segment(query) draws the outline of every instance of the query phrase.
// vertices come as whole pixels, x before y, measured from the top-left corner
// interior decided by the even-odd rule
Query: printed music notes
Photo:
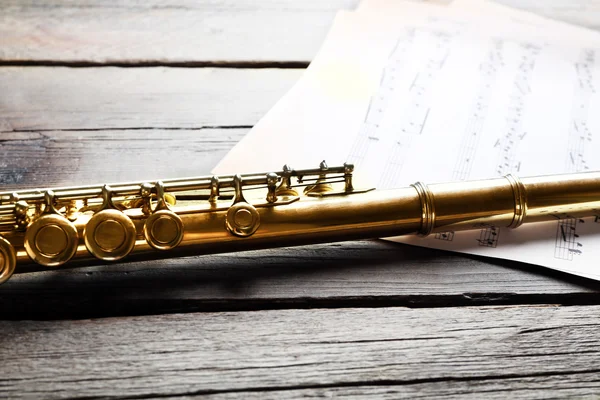
[[[446,232],[436,233],[434,237],[438,240],[452,241],[454,237],[454,232],[452,231],[448,231],[450,232]]]
[[[587,142],[592,142],[592,132],[588,124],[588,117],[590,102],[596,92],[594,84],[594,70],[596,55],[596,51],[592,49],[582,49],[579,58],[575,64],[576,75],[574,89],[574,98],[572,110],[572,124],[569,130],[569,138],[566,165],[567,171],[578,172],[584,171],[590,169],[585,156]]]
[[[526,112],[527,104],[531,94],[531,83],[533,72],[535,67],[536,59],[540,52],[540,47],[529,43],[521,43],[518,45],[519,51],[519,57],[517,71],[512,82],[512,88],[510,96],[510,105],[507,109],[506,120],[506,129],[504,134],[498,139],[494,145],[498,152],[497,167],[496,172],[500,177],[513,172],[517,173],[520,172],[521,161],[517,160],[518,148],[521,141],[526,137],[527,133],[523,126],[523,117]]]
[[[392,129],[397,131],[391,135],[396,139],[391,145],[392,149],[389,154],[377,187],[384,188],[396,187],[399,182],[399,175],[403,167],[407,152],[410,151],[412,140],[415,135],[422,135],[431,109],[432,87],[437,77],[449,55],[449,46],[452,36],[444,32],[430,31],[421,31],[420,33],[429,36],[433,43],[431,47],[432,51],[420,70],[416,72],[407,90],[409,96],[402,117],[392,122]]]
[[[503,41],[493,37],[490,44],[490,49],[487,55],[480,65],[479,72],[479,86],[471,107],[472,112],[469,116],[459,150],[459,154],[453,172],[452,179],[456,181],[462,181],[467,179],[470,175],[476,153],[492,95],[494,85],[496,81],[496,75],[499,69],[504,67],[503,57],[502,53]],[[499,138],[494,146],[500,146],[500,140]]]
[[[358,136],[355,141],[353,148],[348,156],[348,162],[352,163],[357,167],[361,166],[373,141],[379,141],[381,133],[380,130],[380,125],[387,111],[390,99],[394,94],[397,78],[401,74],[401,70],[406,62],[406,55],[413,44],[415,32],[414,29],[408,29],[405,33],[400,35],[397,39],[394,47],[390,54],[388,61],[382,72],[379,86],[375,92],[371,97],[365,115],[364,121],[361,126]]]
[[[586,222],[582,219],[568,218],[559,221],[557,225],[557,233],[556,237],[554,257],[559,259],[568,260],[572,260],[574,255],[581,255],[583,252],[583,245],[579,240],[579,236],[577,233],[577,223],[582,224]]]
[[[481,230],[479,239],[477,239],[479,246],[492,247],[496,247],[498,243],[499,234],[500,232],[499,228],[494,226],[489,227]]]

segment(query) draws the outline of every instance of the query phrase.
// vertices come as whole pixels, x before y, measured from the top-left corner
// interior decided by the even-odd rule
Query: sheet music
[[[228,156],[217,166],[216,173],[229,173],[241,168],[272,169],[289,162],[298,165],[310,165],[325,158],[331,164],[346,161],[355,162],[359,183],[384,188],[405,186],[418,180],[428,183],[497,177],[511,172],[523,176],[600,169],[600,161],[589,156],[599,153],[600,140],[593,135],[600,124],[600,115],[589,112],[598,102],[600,67],[597,62],[600,41],[597,35],[570,27],[549,32],[531,28],[541,22],[526,17],[501,25],[467,12],[450,11],[437,7],[397,3],[378,15],[367,10],[382,10],[384,0],[371,0],[361,7],[361,13],[340,13],[323,48],[302,79]],[[427,238],[403,237],[394,240],[416,245],[528,262],[600,280],[600,271],[595,265],[600,247],[600,218],[574,219],[565,214],[553,222],[522,226],[517,231],[486,225],[475,231],[438,233]]]

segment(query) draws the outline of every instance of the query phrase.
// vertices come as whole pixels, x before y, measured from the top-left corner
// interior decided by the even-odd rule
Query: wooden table
[[[600,305],[600,284],[529,265],[464,256],[373,240],[222,255],[18,273],[0,291],[0,398],[165,398],[201,395],[217,398],[365,397],[516,397],[539,398],[583,396],[600,392]],[[297,80],[318,49],[337,10],[353,8],[358,1],[222,0],[203,3],[191,0],[109,1],[40,1],[0,0],[0,186],[6,188],[104,182],[205,174]],[[599,22],[600,1],[508,2],[546,15],[592,27]]]

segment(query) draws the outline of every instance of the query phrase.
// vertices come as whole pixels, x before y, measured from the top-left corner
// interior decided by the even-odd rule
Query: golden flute
[[[34,262],[50,268],[58,267],[73,259],[99,259],[105,261],[152,259],[381,237],[474,229],[483,226],[516,228],[525,223],[597,215],[600,208],[600,172],[593,172],[520,178],[510,175],[501,178],[427,185],[419,182],[404,188],[386,190],[358,189],[353,186],[353,166],[328,167],[323,161],[319,168],[296,170],[286,166],[279,172],[224,176],[213,176],[48,189],[36,189],[0,193],[0,283],[8,280],[17,265]]]

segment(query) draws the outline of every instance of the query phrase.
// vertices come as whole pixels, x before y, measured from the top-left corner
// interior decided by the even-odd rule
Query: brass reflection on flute
[[[352,181],[354,168],[351,164],[330,168],[323,161],[319,168],[298,170],[285,166],[278,172],[223,176],[212,176],[58,188],[0,192],[0,282],[7,281],[18,265],[34,262],[54,269],[73,259],[97,259],[108,261],[150,259],[236,251],[413,234],[426,235],[430,233],[473,229],[486,225],[514,228],[526,223],[595,215],[600,207],[600,172],[593,172],[520,178],[510,175],[501,178],[427,185],[419,182],[404,188],[385,190],[355,188]]]

